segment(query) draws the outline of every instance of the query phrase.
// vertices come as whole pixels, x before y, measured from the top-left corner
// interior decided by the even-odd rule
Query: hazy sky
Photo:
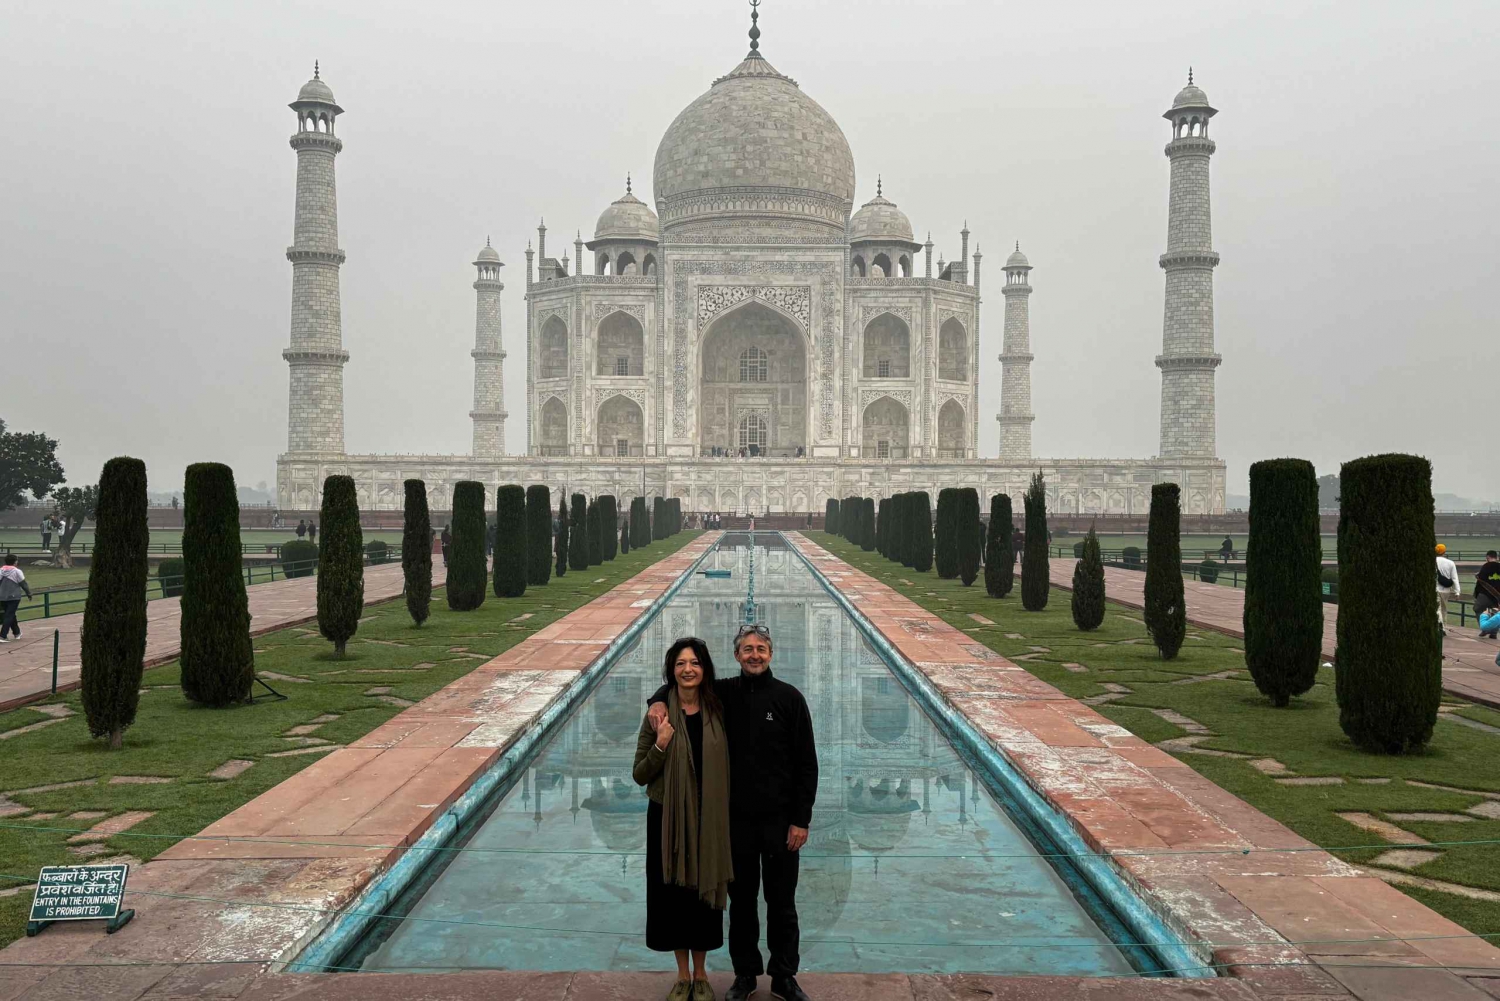
[[[351,452],[466,453],[471,433],[474,256],[488,234],[506,262],[504,304],[509,451],[524,450],[524,247],[545,215],[552,254],[585,237],[631,171],[647,202],[656,144],[673,117],[745,54],[748,7],[736,0],[431,3],[12,3],[0,41],[0,122],[6,138],[0,200],[1,415],[14,430],[43,429],[58,438],[71,483],[94,482],[102,460],[122,452],[146,459],[154,490],[179,487],[186,462],[229,461],[245,486],[270,480],[285,444],[290,263],[295,167],[291,102],[317,58],[342,107],[338,189],[341,228],[347,446]],[[982,454],[996,454],[1004,256],[1017,238],[1031,259],[1035,455],[1138,458],[1155,453],[1168,172],[1165,111],[1191,65],[1216,108],[1213,196],[1218,351],[1218,440],[1232,492],[1244,492],[1249,461],[1278,454],[1309,457],[1323,473],[1347,458],[1379,451],[1416,451],[1434,460],[1436,489],[1500,499],[1500,458],[1493,436],[1497,346],[1500,4],[1476,3],[1047,3],[765,0],[761,52],[835,116],[855,151],[860,204],[883,173],[886,193],[952,259],[965,218],[986,255],[980,422]]]

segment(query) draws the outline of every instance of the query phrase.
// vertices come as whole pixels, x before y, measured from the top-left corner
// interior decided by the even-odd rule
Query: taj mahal
[[[1143,513],[1154,483],[1178,482],[1186,514],[1222,513],[1226,465],[1216,456],[1213,270],[1220,261],[1211,244],[1208,122],[1217,112],[1191,77],[1167,110],[1170,172],[1162,349],[1159,447],[1154,458],[1047,459],[1032,456],[1030,262],[1017,243],[1001,265],[1002,334],[983,345],[981,253],[964,227],[956,260],[934,262],[930,233],[924,241],[878,179],[873,198],[856,207],[855,156],[834,117],[762,55],[753,12],[749,53],[671,121],[656,151],[650,204],[636,195],[634,181],[600,215],[592,237],[549,254],[545,223],[525,250],[525,455],[507,455],[501,323],[501,255],[487,242],[474,259],[476,308],[471,454],[465,455],[353,455],[345,452],[340,271],[335,179],[340,107],[318,71],[295,99],[297,172],[291,320],[288,447],[278,460],[277,494],[283,510],[315,510],[327,474],[352,475],[364,510],[397,510],[406,478],[425,479],[434,510],[449,508],[454,484],[542,483],[562,493],[679,496],[684,510],[760,514],[820,512],[828,498],[964,486],[1019,496],[1036,470],[1045,473],[1051,510],[1069,513]],[[995,440],[978,410],[981,347],[998,353],[1003,366],[997,458],[982,457],[981,439]]]

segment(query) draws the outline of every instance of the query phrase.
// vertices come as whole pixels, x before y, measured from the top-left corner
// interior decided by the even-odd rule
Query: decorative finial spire
[[[877,197],[883,197],[883,178],[878,173],[877,178]]]
[[[761,34],[757,24],[758,20],[758,8],[760,0],[750,0],[750,5],[752,8],[752,26],[749,32],[751,53],[755,53],[758,49],[759,45],[758,40]]]
[[[631,175],[628,171],[627,176],[627,194],[632,194],[632,182]]]
[[[319,61],[315,59],[315,70],[314,79],[320,79],[320,72]]]
[[[1193,70],[1190,65],[1188,76],[1188,84],[1193,86]]]
[[[1015,249],[1018,253],[1019,251],[1019,241],[1017,240],[1015,244]]]

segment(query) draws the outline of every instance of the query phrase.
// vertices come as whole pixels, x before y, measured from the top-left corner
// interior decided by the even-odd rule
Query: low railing
[[[30,601],[22,604],[17,611],[18,621],[32,621],[81,612],[86,607],[89,584],[83,584],[36,591]],[[301,561],[249,564],[242,567],[242,575],[247,586],[316,575],[319,559]],[[150,601],[179,596],[182,592],[184,578],[180,575],[148,576],[146,600]],[[367,552],[363,560],[366,567],[400,561],[400,548],[391,546],[383,559],[375,562]]]

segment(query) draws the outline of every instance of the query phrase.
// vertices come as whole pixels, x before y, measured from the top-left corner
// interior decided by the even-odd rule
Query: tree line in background
[[[1441,698],[1442,624],[1438,619],[1433,579],[1434,515],[1430,462],[1420,457],[1390,454],[1344,462],[1338,476],[1317,477],[1312,463],[1298,459],[1268,459],[1252,465],[1243,626],[1246,664],[1255,686],[1276,708],[1313,689],[1323,657],[1322,555],[1318,511],[1337,490],[1339,578],[1335,691],[1343,732],[1357,748],[1376,753],[1410,753],[1430,742]],[[940,490],[935,517],[927,491],[902,492],[878,501],[856,496],[827,500],[824,530],[920,574],[935,570],[940,578],[974,582],[981,548],[986,593],[1004,599],[1013,590],[1017,549],[1021,554],[1021,606],[1028,612],[1042,611],[1048,603],[1050,578],[1045,480],[1037,472],[1024,497],[1024,538],[1016,545],[1011,497],[1000,493],[991,498],[989,528],[979,523],[979,497],[971,487]],[[1144,624],[1163,660],[1179,657],[1186,637],[1187,611],[1180,541],[1181,501],[1179,485],[1168,483],[1152,486],[1144,585]],[[1077,547],[1072,580],[1072,617],[1079,630],[1091,631],[1103,625],[1106,605],[1105,567],[1094,528]]]
[[[146,466],[141,460],[123,456],[106,462],[97,487],[88,487],[96,539],[81,634],[82,662],[80,693],[89,732],[118,750],[137,713],[147,637],[148,509]],[[174,563],[175,590],[180,596],[181,689],[188,699],[212,708],[248,703],[256,680],[240,534],[239,502],[232,469],[220,463],[198,463],[186,468],[182,558]],[[553,521],[549,487],[506,485],[496,491],[493,586],[496,597],[511,598],[548,583],[556,557],[556,574],[588,568],[681,532],[684,523],[679,499],[653,498],[654,518],[647,514],[646,498],[633,498],[628,519],[620,520],[616,497],[575,494],[564,501]],[[315,561],[318,628],[342,658],[363,614],[365,562],[384,563],[388,557],[385,542],[364,545],[355,483],[350,476],[332,475],[323,484],[320,541],[285,544],[310,548]],[[449,609],[468,612],[483,605],[490,575],[486,554],[485,487],[467,480],[455,485],[446,589]],[[406,480],[401,557],[406,606],[416,629],[431,616],[433,530],[424,481]],[[293,577],[313,573],[315,567],[298,565]]]

